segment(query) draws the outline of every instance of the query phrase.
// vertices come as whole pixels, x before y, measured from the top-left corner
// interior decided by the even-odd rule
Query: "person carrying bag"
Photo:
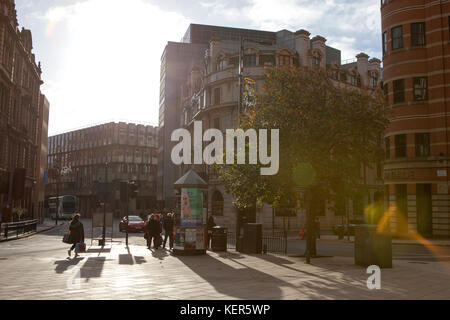
[[[71,255],[71,251],[75,249],[75,258],[78,257],[78,253],[87,251],[86,250],[86,246],[84,242],[84,229],[83,225],[80,221],[80,214],[76,213],[78,214],[75,214],[70,224],[69,229],[69,240],[72,245],[68,252],[69,258]]]

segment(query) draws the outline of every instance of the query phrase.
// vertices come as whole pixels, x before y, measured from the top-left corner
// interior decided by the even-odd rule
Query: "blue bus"
[[[50,216],[52,219],[56,219],[56,215],[58,211],[58,219],[71,219],[77,211],[77,201],[76,196],[70,195],[64,195],[58,197],[59,201],[59,208],[57,211],[57,197],[51,197],[48,199],[49,211]]]

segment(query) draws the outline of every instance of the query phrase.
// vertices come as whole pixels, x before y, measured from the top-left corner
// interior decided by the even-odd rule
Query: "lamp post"
[[[55,226],[59,225],[58,224],[59,210],[59,187],[60,173],[59,166],[57,163],[54,171],[56,179],[56,205],[55,222]]]
[[[105,179],[104,188],[103,203],[104,211],[103,224],[102,237],[102,241],[103,245],[105,244],[106,228],[106,204],[107,190],[108,172],[108,162],[106,162],[105,165]]]

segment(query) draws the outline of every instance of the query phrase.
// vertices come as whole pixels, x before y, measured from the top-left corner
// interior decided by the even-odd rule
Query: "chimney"
[[[326,68],[326,47],[325,43],[327,40],[323,37],[319,35],[316,35],[312,40],[312,49],[316,49],[320,51],[321,54],[320,67],[324,69]]]
[[[220,53],[220,40],[216,37],[212,37],[210,41],[209,56],[210,54],[212,70],[216,70],[216,66],[218,54]]]
[[[382,74],[380,65],[381,63],[381,61],[377,58],[373,58],[368,61],[369,64],[368,67],[369,74],[370,73],[377,76],[377,84],[379,84],[382,79],[381,78],[381,74]]]
[[[367,54],[363,53],[358,53],[360,54],[356,55],[357,61],[357,70],[359,74],[361,77],[361,83],[364,87],[369,85],[368,78],[368,60],[369,56]]]
[[[295,32],[295,48],[297,52],[299,55],[299,60],[300,66],[309,67],[310,65],[309,56],[308,52],[310,48],[310,37],[309,39],[310,34],[309,32],[303,29],[302,29]]]

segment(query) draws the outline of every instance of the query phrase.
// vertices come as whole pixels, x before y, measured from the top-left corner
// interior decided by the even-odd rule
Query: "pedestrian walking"
[[[169,246],[170,250],[172,250],[174,241],[173,240],[173,230],[174,224],[173,213],[169,212],[163,220],[163,226],[165,234],[165,236],[163,244],[163,248],[165,248],[167,241],[168,237],[169,239]]]
[[[147,246],[150,250],[152,241],[153,239],[154,249],[158,249],[161,244],[161,235],[162,230],[158,215],[156,214],[151,214],[148,220],[145,228],[147,229],[145,230],[146,234]]]
[[[212,235],[213,227],[217,226],[216,225],[213,217],[211,212],[208,212],[207,229],[207,246],[208,250],[210,248],[210,244]]]
[[[69,226],[69,240],[72,245],[68,252],[69,258],[71,255],[71,251],[75,249],[77,245],[77,244],[81,244],[84,243],[84,227],[80,220],[80,214],[78,213],[73,216],[73,217],[71,222]],[[78,253],[79,252],[75,251],[75,258],[78,257]]]

